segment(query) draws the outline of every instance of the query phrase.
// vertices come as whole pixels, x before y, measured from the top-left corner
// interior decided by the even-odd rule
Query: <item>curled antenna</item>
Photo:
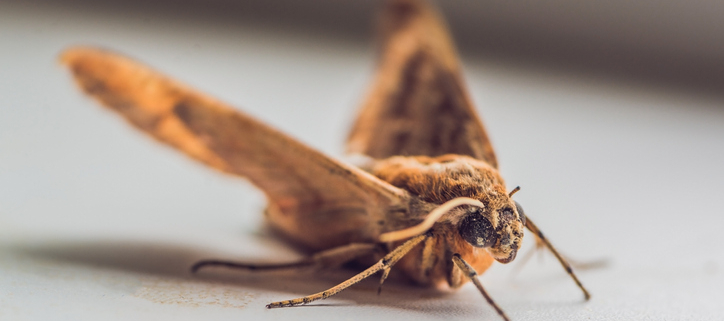
[[[456,207],[464,205],[474,206],[484,208],[484,204],[477,200],[465,197],[458,197],[443,204],[432,210],[424,220],[419,224],[405,229],[384,233],[380,235],[379,240],[381,242],[391,242],[408,238],[419,235],[425,232],[429,229],[445,214]]]

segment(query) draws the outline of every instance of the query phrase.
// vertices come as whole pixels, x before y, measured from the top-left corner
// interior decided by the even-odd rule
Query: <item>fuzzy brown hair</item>
[[[487,206],[491,201],[491,195],[506,195],[505,184],[501,176],[486,162],[466,156],[448,154],[436,157],[419,156],[413,157],[392,157],[376,163],[371,173],[395,186],[406,190],[427,202],[441,204],[457,197],[467,197],[479,200]]]

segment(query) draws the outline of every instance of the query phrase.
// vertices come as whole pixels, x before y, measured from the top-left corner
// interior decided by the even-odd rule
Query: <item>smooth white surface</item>
[[[242,180],[217,174],[144,137],[79,93],[54,57],[71,44],[95,44],[113,48],[138,58],[179,79],[239,107],[304,142],[331,155],[340,156],[345,135],[371,74],[374,56],[369,45],[249,25],[243,28],[192,24],[182,19],[156,19],[139,12],[115,17],[112,13],[17,4],[0,4],[0,286],[0,320],[92,320],[103,319],[244,320],[269,319],[362,320],[373,318],[408,320],[459,319],[499,319],[471,285],[447,294],[391,282],[377,297],[376,279],[357,285],[338,296],[305,307],[265,310],[266,303],[321,291],[352,275],[354,271],[295,275],[233,273],[214,269],[194,278],[186,269],[201,258],[239,258],[251,261],[285,261],[300,257],[281,243],[260,233],[264,201],[261,193]],[[716,101],[526,71],[478,59],[465,59],[467,82],[494,143],[507,184],[524,188],[515,197],[562,252],[580,261],[608,259],[608,268],[579,272],[594,299],[584,304],[579,292],[550,255],[541,262],[534,260],[513,277],[514,266],[496,265],[481,277],[484,285],[513,320],[715,320],[723,318],[724,286],[721,228],[724,224],[724,108]],[[531,248],[530,237],[523,252]]]

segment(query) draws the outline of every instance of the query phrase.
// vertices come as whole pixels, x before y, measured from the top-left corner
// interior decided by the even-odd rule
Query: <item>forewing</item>
[[[473,107],[469,96],[464,87],[454,46],[443,21],[425,1],[407,0],[389,1],[382,14],[380,26],[381,48],[377,72],[368,97],[364,104],[348,140],[348,152],[359,153],[380,159],[398,155],[418,155],[437,156],[447,154],[467,155],[483,160],[497,168],[497,160],[484,128]]]
[[[247,178],[266,193],[270,202],[267,214],[272,225],[303,246],[314,249],[324,248],[353,241],[368,241],[376,235],[377,222],[385,218],[386,213],[405,207],[406,193],[354,167],[335,161],[250,117],[222,103],[179,84],[132,60],[110,52],[91,48],[76,48],[65,52],[61,59],[72,71],[77,82],[84,91],[121,115],[134,126],[155,138],[218,170]]]

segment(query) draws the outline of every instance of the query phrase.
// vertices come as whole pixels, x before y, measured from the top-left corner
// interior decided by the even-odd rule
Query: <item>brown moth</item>
[[[458,287],[471,280],[503,318],[508,319],[488,295],[476,277],[496,261],[507,263],[515,259],[526,226],[554,254],[588,299],[589,295],[566,262],[511,197],[518,189],[508,193],[498,170],[496,156],[463,84],[456,52],[443,21],[427,3],[415,0],[390,0],[384,8],[380,25],[381,41],[378,69],[369,94],[348,139],[348,152],[367,156],[372,160],[362,169],[330,158],[233,108],[184,86],[128,58],[103,50],[91,48],[74,48],[66,51],[61,58],[85,92],[122,116],[135,127],[217,170],[246,178],[265,192],[269,202],[266,217],[270,225],[284,237],[316,253],[305,260],[282,265],[263,265],[211,260],[197,263],[192,270],[214,265],[252,269],[291,269],[306,266],[330,267],[352,261],[365,262],[371,266],[356,276],[330,289],[303,298],[270,303],[269,308],[299,305],[331,296],[377,272],[381,272],[381,286],[392,267],[420,285]]]

